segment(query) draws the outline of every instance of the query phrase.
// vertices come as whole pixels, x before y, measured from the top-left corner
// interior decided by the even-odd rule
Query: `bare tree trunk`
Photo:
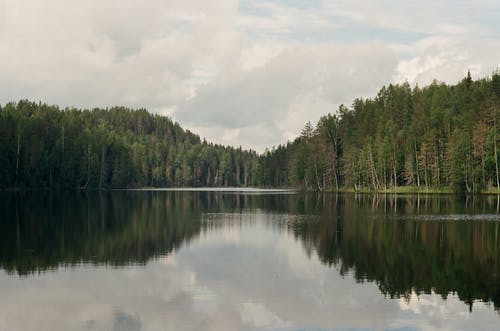
[[[439,151],[440,141],[438,141],[438,145],[436,148],[436,158],[435,162],[437,171],[437,186],[439,187],[441,185],[440,180],[441,175],[440,170],[440,158]]]
[[[497,151],[496,133],[496,124],[494,130],[495,130],[494,139],[494,154],[495,160],[496,174],[496,178],[497,190],[499,190],[500,188],[499,173],[499,169]]]
[[[485,155],[484,151],[482,151],[481,159],[482,171],[482,181],[483,185],[487,186],[486,185],[486,181],[485,166],[485,159],[484,155]]]
[[[375,190],[379,188],[380,187],[380,183],[375,169],[373,155],[372,150],[370,145],[369,151],[370,149],[370,165],[372,176],[372,183],[374,187]]]
[[[337,192],[339,188],[338,180],[337,165],[337,157],[336,146],[334,145],[333,149],[332,153],[333,152],[332,169],[334,174],[335,184],[335,188]]]
[[[395,148],[392,154],[393,154],[393,162],[392,169],[393,167],[393,172],[394,188],[397,188],[397,153]]]
[[[214,179],[214,186],[219,186],[219,171],[217,168],[216,173]]]
[[[464,183],[465,183],[466,192],[469,192],[470,190],[468,181],[467,177],[467,173],[465,173]]]
[[[420,181],[419,170],[418,153],[417,155],[416,140],[414,143],[415,158],[416,166],[417,183],[417,187],[420,187]]]
[[[428,162],[429,164],[428,160],[427,155],[424,155],[424,177],[426,188],[430,187],[429,186],[429,174],[428,167],[429,169]]]
[[[315,167],[315,172],[317,184],[318,191],[319,189],[321,192],[321,187],[318,173],[317,162],[314,163]]]
[[[393,170],[394,184],[394,188],[397,188],[397,176],[396,161],[395,161],[393,165]]]
[[[337,192],[339,189],[338,177],[337,170],[337,164],[336,157],[335,155],[335,159],[333,167],[335,182],[335,186]]]
[[[237,186],[241,186],[240,177],[240,166],[239,162],[237,162],[236,175],[236,180]]]

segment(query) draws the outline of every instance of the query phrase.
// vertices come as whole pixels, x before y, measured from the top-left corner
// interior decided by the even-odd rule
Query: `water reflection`
[[[60,266],[87,262],[117,266],[133,263],[143,263],[152,257],[167,253],[199,233],[200,227],[200,209],[196,206],[200,199],[192,199],[191,194],[138,194],[107,194],[88,194],[64,196],[32,194],[20,196],[4,196],[1,203],[6,216],[0,223],[0,232],[2,236],[0,243],[0,266],[8,271],[14,271],[22,275],[37,271],[42,271]]]
[[[314,247],[323,263],[338,265],[341,275],[352,271],[358,281],[375,281],[381,292],[392,298],[397,297],[409,298],[412,293],[418,294],[435,292],[445,298],[450,293],[457,293],[458,297],[469,305],[471,310],[475,299],[494,303],[496,310],[500,307],[499,223],[498,215],[494,214],[497,203],[496,198],[487,197],[470,202],[451,197],[408,197],[358,196],[354,198],[323,199],[322,222],[302,222],[293,228],[295,235],[305,242],[305,247]]]
[[[48,323],[41,329],[130,330],[209,330],[384,329],[413,328],[496,329],[500,302],[499,256],[497,197],[459,198],[446,196],[298,195],[265,195],[211,192],[117,192],[57,196],[52,194],[3,195],[0,204],[5,216],[0,220],[0,267],[9,274],[0,276],[0,331],[22,321],[24,326],[14,329],[29,330],[40,329],[40,323]],[[32,326],[21,317],[27,311],[34,317]],[[56,316],[76,316],[74,321]]]

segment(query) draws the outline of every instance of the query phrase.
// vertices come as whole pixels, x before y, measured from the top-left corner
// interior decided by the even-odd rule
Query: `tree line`
[[[259,158],[256,152],[209,143],[174,122],[168,117],[152,114],[143,109],[136,110],[120,107],[105,109],[82,110],[73,108],[61,109],[55,106],[23,100],[16,103],[9,103],[0,108],[0,188],[124,188],[154,186],[158,187],[201,186],[242,186],[259,185],[256,181],[259,168]]]
[[[455,86],[435,81],[430,85],[422,88],[418,86],[412,87],[407,83],[383,87],[374,98],[354,100],[351,107],[341,105],[336,113],[323,116],[315,127],[308,122],[297,139],[266,152],[262,157],[263,185],[282,186],[295,186],[310,190],[337,190],[342,189],[384,191],[411,187],[419,190],[448,189],[457,192],[472,192],[499,190],[498,116],[500,109],[500,72],[496,71],[489,77],[474,81],[469,74]]]
[[[86,110],[53,106],[24,100],[0,106],[0,188],[109,188],[203,186],[239,186],[296,187],[307,190],[369,190],[376,191],[410,189],[423,190],[445,189],[460,192],[498,191],[500,187],[497,116],[500,110],[500,72],[496,71],[489,77],[473,81],[469,74],[457,84],[449,85],[435,81],[427,87],[412,87],[407,83],[384,86],[373,99],[356,98],[350,107],[343,105],[333,114],[324,115],[315,126],[308,122],[297,139],[259,155],[255,151],[213,144],[182,128],[168,117],[152,114],[143,109],[135,110],[122,107]]]

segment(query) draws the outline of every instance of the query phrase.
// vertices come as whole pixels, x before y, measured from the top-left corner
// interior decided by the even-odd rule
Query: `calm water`
[[[450,196],[310,195],[270,192],[262,195],[258,192],[139,191],[131,192],[64,194],[0,194],[0,330],[366,330],[500,330],[500,230],[499,201],[496,196],[464,198]]]

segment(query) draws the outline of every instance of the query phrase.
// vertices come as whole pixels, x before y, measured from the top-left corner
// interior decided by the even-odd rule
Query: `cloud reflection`
[[[420,295],[412,294],[407,300],[385,298],[374,283],[359,284],[351,274],[341,276],[337,270],[324,265],[315,254],[307,254],[301,241],[281,230],[277,224],[283,221],[283,214],[253,213],[219,214],[222,218],[230,216],[232,224],[208,230],[170,256],[152,259],[144,266],[113,267],[83,265],[22,279],[0,272],[0,330],[241,330],[353,330],[376,329],[411,330],[458,330],[462,329],[493,330],[498,324],[498,317],[492,308],[480,303],[475,304],[473,314],[469,313],[466,305],[453,295],[444,300],[436,294]]]

